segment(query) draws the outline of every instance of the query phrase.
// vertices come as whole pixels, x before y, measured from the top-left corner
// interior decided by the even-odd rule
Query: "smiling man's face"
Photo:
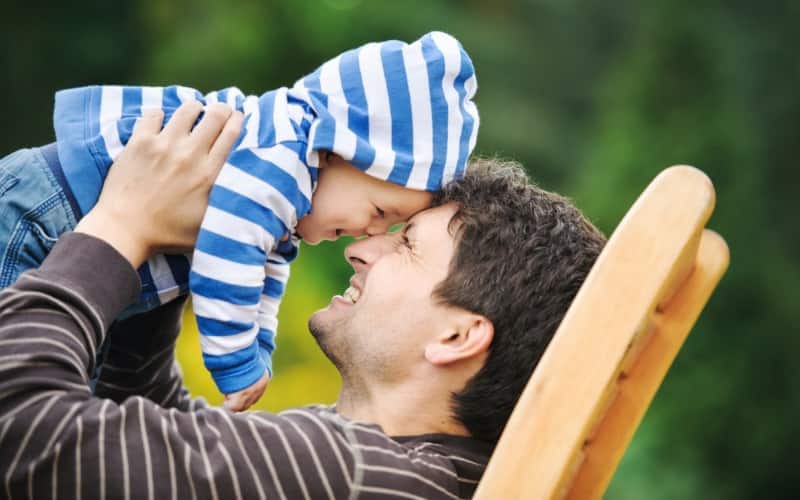
[[[401,231],[357,241],[346,248],[345,255],[355,272],[344,296],[335,296],[326,308],[316,312],[309,321],[309,328],[323,350],[337,367],[345,380],[356,382],[363,377],[390,383],[394,379],[407,376],[409,371],[424,354],[426,340],[444,328],[449,308],[439,303],[433,296],[433,289],[446,278],[456,242],[447,227],[456,211],[456,205],[449,204],[418,212]]]

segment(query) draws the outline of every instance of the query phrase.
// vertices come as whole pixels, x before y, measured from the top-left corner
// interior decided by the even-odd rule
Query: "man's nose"
[[[345,248],[345,257],[349,264],[353,267],[356,272],[367,270],[378,260],[391,249],[390,235],[383,234],[383,235],[372,236],[352,243]]]

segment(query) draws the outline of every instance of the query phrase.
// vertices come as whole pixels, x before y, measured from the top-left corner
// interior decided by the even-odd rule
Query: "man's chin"
[[[311,315],[308,321],[308,328],[312,335],[316,339],[323,334],[324,328],[324,319],[325,313],[330,306],[326,307],[326,308],[318,310]]]
[[[332,310],[332,304],[313,313],[308,320],[308,328],[318,343],[335,335],[335,332],[340,329],[345,321],[337,311]]]
[[[310,317],[308,321],[308,325],[310,330],[312,329],[312,324],[318,328],[324,328],[325,323],[330,323],[334,318],[331,309],[333,305],[329,303],[327,306],[314,312]]]
[[[309,330],[325,356],[339,369],[341,360],[337,354],[335,348],[336,342],[335,337],[337,325],[333,322],[326,320],[325,314],[329,307],[316,312],[309,318],[308,325]]]

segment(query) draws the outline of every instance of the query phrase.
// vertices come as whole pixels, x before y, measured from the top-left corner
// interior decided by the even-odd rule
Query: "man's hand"
[[[194,246],[201,221],[207,206],[210,189],[241,131],[243,115],[224,104],[218,103],[207,106],[204,117],[196,127],[192,127],[203,108],[198,101],[182,104],[162,131],[163,114],[160,110],[148,111],[139,119],[128,143],[110,169],[97,204],[79,223],[75,230],[100,238],[113,246],[137,269],[152,254],[168,251],[185,252]]]
[[[269,382],[269,377],[266,373],[263,377],[251,386],[237,392],[225,395],[223,407],[231,411],[238,412],[246,410],[258,400],[264,392]]]

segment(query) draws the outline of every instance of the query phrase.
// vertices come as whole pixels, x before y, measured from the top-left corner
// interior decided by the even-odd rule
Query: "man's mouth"
[[[356,287],[350,286],[344,291],[343,296],[344,299],[354,304],[360,299],[361,293]]]

